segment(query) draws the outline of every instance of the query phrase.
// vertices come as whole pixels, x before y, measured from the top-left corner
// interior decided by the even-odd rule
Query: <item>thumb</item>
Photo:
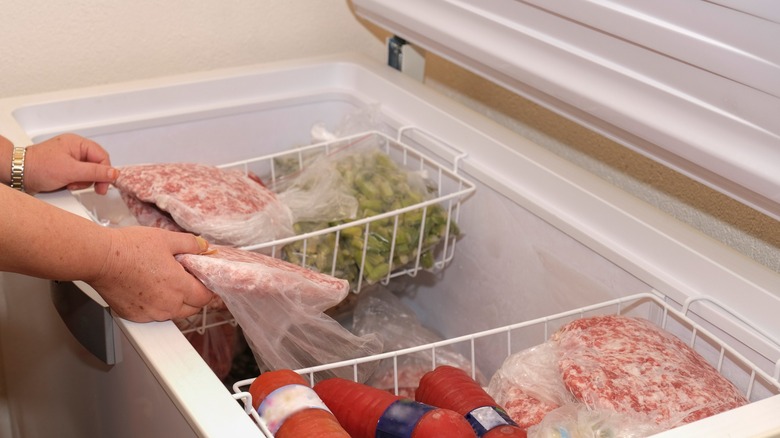
[[[170,232],[176,236],[169,241],[169,246],[173,254],[201,254],[206,253],[209,249],[209,243],[202,237],[187,233],[175,232]]]

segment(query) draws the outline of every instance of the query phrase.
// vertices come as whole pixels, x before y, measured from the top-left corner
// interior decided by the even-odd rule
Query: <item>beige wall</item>
[[[4,1],[0,24],[0,97],[10,96],[188,72],[345,51],[359,51],[383,63],[383,32],[357,21],[347,0],[173,0],[162,2],[147,0],[70,0],[66,2],[35,0]],[[780,272],[780,224],[605,139],[591,133],[434,56],[428,55],[427,83],[537,141],[547,148],[577,163],[775,270]]]
[[[3,2],[0,26],[0,97],[29,94],[46,91],[248,64],[350,50],[362,52],[381,59],[383,44],[355,19],[346,0],[78,0],[58,1],[36,0],[8,0]]]

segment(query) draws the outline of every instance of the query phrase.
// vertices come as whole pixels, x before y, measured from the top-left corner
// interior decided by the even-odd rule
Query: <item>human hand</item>
[[[100,194],[106,194],[109,184],[115,180],[119,173],[117,169],[111,167],[108,153],[99,145],[93,141],[74,134],[63,134],[28,147],[26,151],[24,184],[27,192],[31,193],[46,192],[60,189],[64,187],[73,190],[86,188],[95,183],[95,191]]]
[[[187,253],[196,254],[206,251],[209,245],[206,241],[191,234],[174,232],[151,227],[122,227],[109,230],[112,234],[110,249],[104,264],[95,278],[86,281],[98,292],[119,317],[138,322],[160,321],[183,318],[199,312],[215,295],[189,273],[175,260],[174,255]]]

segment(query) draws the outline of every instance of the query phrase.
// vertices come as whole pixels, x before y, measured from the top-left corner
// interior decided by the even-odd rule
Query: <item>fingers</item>
[[[208,251],[209,245],[207,241],[201,237],[186,233],[178,233],[172,232],[171,235],[176,236],[171,245],[172,254],[199,254]],[[195,308],[199,309],[209,304],[214,297],[214,293],[207,288],[196,277],[192,276],[192,286],[187,288],[188,292],[183,301],[183,306]]]
[[[108,165],[92,163],[90,162],[78,162],[73,167],[71,177],[77,185],[78,181],[85,182],[108,183],[113,183],[119,175],[119,170]]]
[[[94,185],[94,190],[97,194],[104,195],[107,193],[112,181],[110,182],[95,182]],[[65,187],[69,190],[78,190],[85,189],[93,185],[93,182],[76,182],[74,183],[70,183]]]
[[[99,182],[94,184],[94,191],[98,194],[103,195],[107,194],[108,190],[110,186],[110,183],[104,182]]]
[[[202,307],[194,307],[184,303],[179,311],[172,319],[182,319],[202,312]]]
[[[184,301],[177,304],[174,302],[169,301],[164,305],[157,305],[146,303],[141,308],[137,305],[123,306],[123,300],[117,303],[109,303],[112,309],[119,317],[136,322],[165,321],[173,319],[178,319],[185,318],[203,311],[204,307],[209,305],[215,296],[211,291],[207,289],[197,280],[193,278],[193,285],[182,298]]]
[[[214,293],[208,289],[198,280],[193,278],[194,282],[198,284],[193,286],[183,300],[183,304],[197,308],[201,308],[209,304],[214,298]]]
[[[194,288],[189,295],[185,297],[180,309],[179,309],[174,318],[184,318],[200,312],[213,301],[215,296],[214,293],[198,282],[200,284],[200,288]]]
[[[95,142],[89,139],[82,138],[82,151],[81,159],[89,162],[102,164],[110,167],[110,158],[108,152]]]
[[[187,233],[173,232],[164,232],[169,237],[168,244],[172,255],[181,254],[199,254],[207,251],[209,247],[208,242],[202,237]],[[186,286],[180,289],[186,291],[183,297],[183,306],[187,309],[193,308],[199,309],[209,304],[214,297],[213,292],[206,288],[200,280],[188,273],[190,280]],[[181,268],[184,271],[183,265]]]
[[[107,165],[100,164],[92,166],[94,174],[93,178],[87,181],[94,181],[94,188],[95,192],[102,195],[106,194],[111,183],[115,181],[119,175],[118,169],[109,166]]]
[[[75,166],[71,178],[77,181],[70,183],[66,186],[68,190],[78,190],[88,188],[94,183],[94,190],[97,194],[104,195],[108,192],[110,184],[114,182],[118,176],[119,172],[118,170],[109,166],[99,165],[88,163],[80,163]]]

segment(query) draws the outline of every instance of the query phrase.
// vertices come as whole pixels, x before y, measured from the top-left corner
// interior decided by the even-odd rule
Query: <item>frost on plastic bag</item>
[[[216,312],[200,313],[192,316],[174,321],[178,328],[183,332],[185,337],[217,376],[221,380],[226,378],[230,372],[233,360],[235,356],[239,337],[238,328],[228,322],[234,318],[226,311]],[[203,329],[204,325],[212,325]]]
[[[332,195],[319,194],[313,197],[308,209],[321,215],[320,220],[295,221],[294,229],[297,234],[312,232],[347,223],[354,219],[363,219],[417,205],[437,196],[436,187],[427,180],[422,172],[402,168],[380,148],[381,136],[367,135],[345,141],[298,172],[282,177],[274,189],[285,202],[290,201],[285,192],[286,187],[306,186],[318,191],[320,187],[311,183],[297,184],[301,180],[306,181],[309,170],[318,175],[328,173],[340,180],[339,184],[321,186],[334,188]],[[448,220],[447,212],[440,205],[431,205],[423,212],[422,208],[412,210],[393,217],[371,221],[367,237],[364,226],[351,227],[340,231],[338,235],[331,233],[307,239],[306,243],[299,241],[286,245],[283,251],[285,260],[345,279],[354,284],[360,279],[361,267],[364,283],[373,284],[385,278],[392,271],[419,260],[423,269],[433,268],[435,248],[445,236],[457,236],[459,232],[455,223]],[[357,203],[354,217],[323,220],[328,216],[322,212],[340,204],[333,201],[333,197],[351,196]],[[297,217],[303,217],[298,213],[293,213]]]
[[[122,168],[114,185],[123,193],[125,201],[132,198],[145,204],[128,206],[142,225],[169,227],[170,223],[166,225],[164,218],[169,217],[181,229],[201,235],[211,242],[224,245],[242,246],[275,240],[293,235],[292,216],[289,208],[279,201],[273,192],[240,171],[221,169],[213,166],[191,163],[170,163],[127,166]],[[159,209],[158,214],[149,213],[152,208]]]
[[[487,391],[507,412],[510,416],[520,427],[525,429],[540,422],[550,412],[562,406],[575,401],[564,385],[558,370],[559,353],[557,347],[551,341],[516,353],[508,357],[490,379]]]
[[[375,354],[382,350],[381,341],[374,335],[357,336],[323,313],[328,308],[340,302],[348,293],[348,282],[302,268],[262,254],[233,248],[213,246],[215,253],[206,255],[177,255],[181,264],[221,298],[240,326],[257,362],[271,369],[297,369]],[[348,375],[338,377],[352,378],[351,369],[342,371]],[[331,377],[341,372],[337,370],[331,373]],[[369,368],[360,372],[371,373]]]
[[[551,338],[558,346],[560,353],[559,368],[565,385],[575,398],[592,409],[608,409],[618,412],[643,414],[663,428],[670,428],[694,421],[747,404],[747,400],[740,391],[693,349],[676,337],[647,320],[616,315],[610,315],[578,319],[561,328]]]
[[[382,341],[386,352],[423,345],[443,340],[443,337],[422,325],[413,311],[406,306],[389,290],[380,286],[374,286],[361,293],[354,312],[353,331],[359,335],[376,333]],[[422,376],[433,369],[433,360],[431,350],[426,350],[397,357],[398,395],[412,398]],[[366,383],[371,386],[393,392],[395,388],[393,358],[380,360],[375,372]],[[450,365],[461,369],[471,375],[472,369],[471,361],[451,348],[445,346],[436,348],[436,365]],[[481,385],[487,379],[477,370],[476,379]]]
[[[640,438],[649,436],[663,431],[663,429],[643,416],[629,413],[620,413],[609,410],[595,410],[581,404],[567,404],[548,413],[540,423],[528,429],[528,438]]]

